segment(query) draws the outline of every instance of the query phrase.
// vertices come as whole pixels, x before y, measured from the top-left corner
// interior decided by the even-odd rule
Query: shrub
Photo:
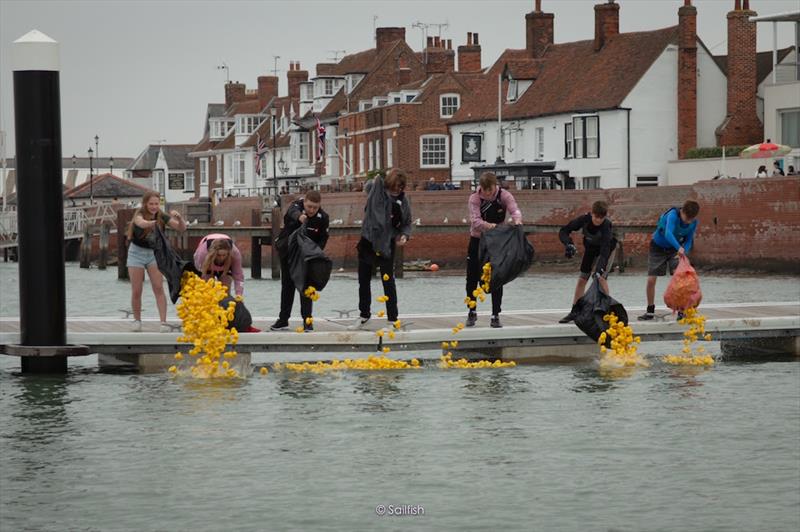
[[[688,150],[685,158],[688,159],[717,158],[721,158],[723,148],[719,146],[713,147],[699,147]],[[731,157],[738,156],[741,151],[748,147],[743,145],[741,146],[725,146],[725,157]]]

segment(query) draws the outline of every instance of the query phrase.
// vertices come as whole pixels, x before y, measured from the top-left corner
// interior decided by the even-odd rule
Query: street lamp
[[[109,173],[113,175],[113,170],[114,160],[113,156],[109,158],[109,165],[110,169]]]
[[[270,112],[272,123],[272,150],[273,172],[273,178],[276,198],[277,197],[279,192],[276,166],[276,121],[277,110],[274,105],[270,108]]]
[[[90,185],[90,204],[93,204],[93,160],[94,150],[90,147],[88,150],[89,161],[90,165],[90,171],[89,175]]]
[[[95,154],[99,159],[99,136],[96,134],[94,138],[95,142]]]

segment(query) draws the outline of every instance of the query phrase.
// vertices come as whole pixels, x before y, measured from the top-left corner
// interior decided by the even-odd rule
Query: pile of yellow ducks
[[[684,333],[682,355],[669,355],[662,358],[663,362],[674,365],[709,366],[713,365],[715,362],[714,358],[706,352],[704,346],[697,347],[693,350],[694,344],[701,338],[706,341],[710,341],[712,338],[710,334],[705,332],[705,316],[698,312],[696,308],[689,308],[684,313],[684,317],[677,322],[683,325],[689,325],[688,329]]]
[[[181,301],[176,307],[177,313],[182,322],[182,335],[177,338],[178,342],[192,344],[188,360],[180,351],[173,356],[180,364],[169,367],[169,373],[176,374],[187,372],[193,377],[205,379],[212,378],[235,378],[240,376],[238,371],[232,367],[229,361],[237,356],[236,351],[225,351],[226,345],[235,345],[238,341],[238,333],[235,328],[228,329],[227,325],[233,319],[236,302],[231,301],[225,309],[218,304],[228,295],[228,288],[214,278],[204,281],[194,273],[186,272],[182,278]],[[189,366],[188,372],[179,366]]]
[[[628,367],[648,367],[649,363],[637,353],[637,347],[642,338],[634,335],[632,328],[619,320],[614,312],[604,315],[603,320],[609,324],[609,328],[599,336],[598,341],[601,350],[600,370]],[[605,345],[610,337],[610,349]]]

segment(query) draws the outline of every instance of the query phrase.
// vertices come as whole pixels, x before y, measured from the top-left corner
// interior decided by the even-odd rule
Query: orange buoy
[[[430,271],[431,271],[435,272],[439,270],[439,266],[435,263],[432,263],[430,267]]]

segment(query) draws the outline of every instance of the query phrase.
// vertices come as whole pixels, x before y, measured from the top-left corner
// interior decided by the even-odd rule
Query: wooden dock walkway
[[[293,330],[274,332],[267,330],[274,318],[254,318],[254,325],[265,332],[240,334],[236,349],[241,352],[259,352],[275,354],[296,352],[329,353],[337,356],[357,352],[365,353],[376,352],[379,343],[397,352],[441,349],[442,341],[459,340],[458,350],[485,353],[501,356],[509,349],[526,352],[565,353],[593,343],[575,325],[557,323],[567,309],[532,311],[509,311],[502,314],[503,328],[493,329],[488,326],[489,316],[480,312],[477,326],[453,335],[452,328],[465,319],[465,314],[411,315],[401,316],[403,325],[392,340],[386,335],[380,340],[375,333],[379,327],[392,327],[385,319],[372,319],[366,330],[348,330],[354,319],[340,318],[315,318],[313,333],[298,333]],[[775,303],[711,304],[702,306],[701,310],[706,317],[706,331],[712,334],[714,340],[737,341],[756,339],[780,339],[796,346],[800,337],[800,302]],[[130,319],[81,317],[68,319],[68,344],[89,346],[89,352],[111,355],[169,354],[178,351],[187,352],[189,345],[175,342],[180,332],[159,333],[157,321],[144,321],[142,333],[129,332]],[[645,341],[680,340],[685,329],[670,315],[663,319],[646,322],[635,321],[635,316],[643,312],[642,308],[628,308],[635,333]],[[0,318],[0,353],[7,353],[6,346],[17,345],[20,339],[18,318]],[[300,319],[291,321],[292,327],[300,326]]]

